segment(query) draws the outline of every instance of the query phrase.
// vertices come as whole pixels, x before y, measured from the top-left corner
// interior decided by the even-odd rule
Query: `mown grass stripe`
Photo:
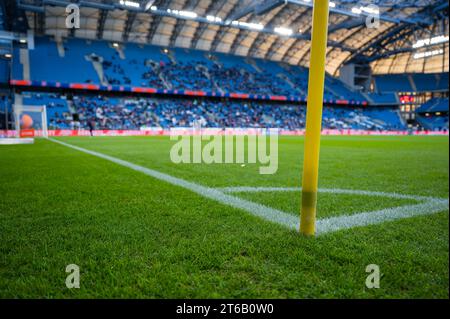
[[[65,146],[112,162],[145,174],[160,180],[189,190],[202,196],[236,208],[244,210],[256,216],[271,222],[283,225],[291,229],[298,229],[299,221],[295,216],[266,206],[223,193],[222,191],[212,188],[207,187],[191,182],[148,168],[144,167],[107,155],[97,152],[89,150],[60,141],[53,139],[49,139],[51,141]]]
[[[144,167],[104,154],[86,149],[53,139],[48,140],[59,144],[112,162],[145,174],[160,180],[189,190],[202,196],[233,207],[244,210],[253,215],[268,221],[282,225],[290,229],[299,230],[299,218],[293,215],[263,205],[226,194],[232,192],[273,191],[299,191],[301,188],[265,187],[229,187],[216,189],[204,186],[151,169]],[[317,235],[324,234],[350,228],[377,224],[389,221],[417,216],[426,215],[448,210],[449,200],[430,197],[359,190],[327,189],[320,189],[319,192],[389,197],[393,198],[421,200],[426,202],[418,204],[384,209],[376,211],[326,218],[317,220],[316,231]]]

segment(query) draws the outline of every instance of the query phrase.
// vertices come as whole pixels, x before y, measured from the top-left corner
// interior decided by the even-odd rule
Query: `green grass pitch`
[[[304,238],[296,232],[207,198],[108,161],[39,138],[34,145],[0,146],[0,298],[7,298],[265,298],[449,298],[449,211],[334,232],[313,238]],[[414,137],[329,137],[322,138],[319,187],[377,191],[448,198],[449,137],[418,136]],[[58,140],[115,157],[209,187],[251,186],[301,187],[303,137],[281,137],[279,147],[279,169],[275,175],[259,175],[259,164],[242,166],[238,164],[172,164],[168,153],[173,143],[167,137],[78,137]],[[318,194],[318,218],[336,216],[411,204],[411,200],[341,194]],[[293,214],[298,214],[301,192],[242,192],[233,195]],[[80,267],[81,275],[80,289],[67,289],[65,285],[65,266],[74,263]],[[382,275],[379,289],[368,289],[365,285],[367,264],[378,264]]]

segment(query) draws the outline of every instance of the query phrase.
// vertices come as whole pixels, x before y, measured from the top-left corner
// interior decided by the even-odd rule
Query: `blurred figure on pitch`
[[[93,132],[95,128],[95,124],[96,124],[94,119],[92,117],[89,121],[88,119],[88,122],[87,122],[91,138],[93,136]]]

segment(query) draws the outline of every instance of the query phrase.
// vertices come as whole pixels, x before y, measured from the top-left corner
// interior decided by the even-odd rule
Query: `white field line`
[[[393,220],[431,214],[441,212],[449,209],[449,201],[446,199],[424,196],[410,195],[372,191],[360,190],[338,189],[331,189],[319,188],[318,193],[347,194],[385,197],[399,199],[409,199],[424,202],[418,204],[389,208],[375,211],[352,214],[346,214],[334,217],[318,219],[316,225],[316,234],[318,235],[345,229],[361,226],[371,225]],[[258,187],[238,186],[236,187],[229,187],[221,188],[221,190],[227,193],[254,192],[301,192],[301,187]]]
[[[316,227],[316,231],[317,235],[360,226],[372,225],[394,220],[418,216],[427,215],[444,211],[449,209],[449,200],[431,200],[420,204],[403,206],[390,208],[369,212],[365,212],[352,215],[346,215],[321,219],[317,220]]]
[[[287,227],[291,229],[299,229],[299,218],[295,216],[266,206],[239,198],[222,192],[222,191],[204,186],[154,170],[144,167],[110,156],[104,154],[79,147],[53,139],[48,140],[65,146],[115,163],[142,173],[168,183],[185,188],[202,196],[239,209],[245,210],[253,215],[261,218]]]
[[[248,212],[253,215],[268,221],[282,225],[290,229],[299,230],[299,217],[256,203],[249,201],[225,193],[229,192],[278,191],[299,191],[301,188],[257,187],[230,187],[219,189],[211,188],[194,183],[154,170],[144,167],[104,154],[79,147],[53,139],[48,140],[65,146],[112,162],[145,174],[160,180],[189,190],[202,196],[216,201]],[[397,198],[413,199],[426,202],[419,204],[385,209],[371,212],[367,212],[321,219],[317,220],[316,231],[318,235],[359,226],[363,226],[382,223],[386,221],[431,214],[448,210],[449,200],[430,197],[366,191],[334,189],[319,189],[320,192],[351,194]]]
[[[382,192],[375,191],[357,190],[347,189],[325,188],[319,188],[317,192],[321,193],[344,194],[360,195],[373,196],[394,198],[399,199],[410,199],[419,201],[446,200],[438,198],[426,196],[408,195],[403,194]],[[254,192],[300,192],[302,187],[262,187],[240,186],[230,187],[218,188],[226,193]]]

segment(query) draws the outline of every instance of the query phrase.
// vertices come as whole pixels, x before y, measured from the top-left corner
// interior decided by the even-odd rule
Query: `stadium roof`
[[[282,61],[292,64],[308,66],[309,58],[312,5],[312,0],[115,0],[8,0],[10,13],[13,6],[16,14],[20,14],[20,9],[25,11],[28,28],[34,29],[35,34],[46,34],[65,37],[72,36],[91,39],[104,39],[110,41],[148,43],[169,47],[173,46],[219,52]],[[366,1],[332,0],[334,6],[330,7],[329,32],[326,69],[328,73],[336,75],[341,65],[350,61],[371,63],[375,73],[432,72],[448,71],[448,0],[376,0]],[[66,13],[65,6],[71,2],[79,4],[81,20],[80,29],[67,29],[65,25]],[[447,36],[446,40],[436,43],[428,39],[442,35]],[[377,9],[379,13],[379,25],[373,23]],[[10,25],[18,21],[10,14]],[[427,40],[419,45],[420,40]],[[22,27],[16,24],[15,29]]]

